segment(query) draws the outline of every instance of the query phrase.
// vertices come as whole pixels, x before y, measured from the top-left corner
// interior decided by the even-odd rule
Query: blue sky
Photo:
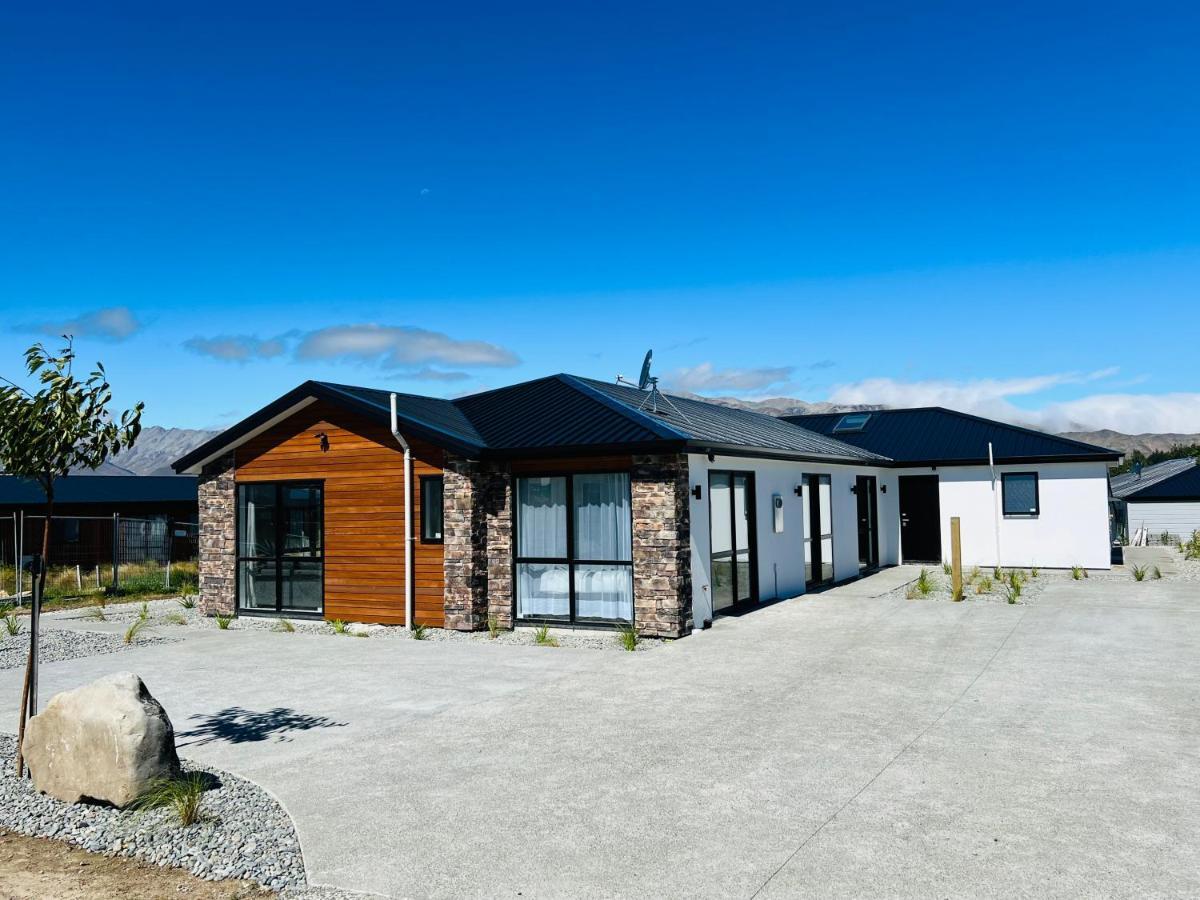
[[[0,312],[0,374],[16,376],[29,341],[70,329],[84,358],[104,359],[122,402],[146,401],[148,423],[197,427],[225,426],[309,377],[449,396],[564,370],[603,378],[634,373],[649,346],[665,384],[704,393],[907,404],[935,402],[1057,427],[1200,431],[1200,202],[1199,11],[1194,5],[1018,4],[688,4],[252,4],[86,4],[0,11]]]

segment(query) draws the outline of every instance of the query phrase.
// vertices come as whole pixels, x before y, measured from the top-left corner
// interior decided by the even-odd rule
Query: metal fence
[[[197,583],[198,523],[172,521],[166,517],[137,518],[114,515],[110,516],[56,516],[51,520],[46,598],[50,601],[100,592],[167,592],[189,588]],[[0,517],[0,596],[19,603],[30,594],[30,567],[34,557],[42,551],[45,516],[18,514]]]

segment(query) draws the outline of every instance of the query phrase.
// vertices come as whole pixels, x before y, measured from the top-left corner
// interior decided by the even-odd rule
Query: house
[[[201,522],[201,607],[207,612],[313,617],[474,630],[488,625],[545,624],[609,627],[632,621],[640,634],[678,638],[725,612],[831,584],[901,560],[901,475],[914,470],[869,447],[767,415],[561,374],[451,400],[308,381],[174,463],[175,471],[198,475]],[[1056,511],[1046,520],[1073,515],[1082,531],[1107,528],[1107,482],[1102,474],[1099,511],[1082,502]],[[1087,447],[1088,465],[1098,466],[1116,454]]]
[[[1179,541],[1189,539],[1194,532],[1200,530],[1200,468],[1195,457],[1169,460],[1112,478],[1111,491],[1118,519],[1124,527],[1124,535],[1131,539],[1138,530],[1144,531],[1150,541],[1159,541],[1164,533]]]
[[[194,525],[198,520],[197,487],[196,478],[172,476],[112,476],[72,475],[56,479],[54,517],[52,521],[49,565],[90,566],[112,563],[114,520],[122,522],[118,533],[131,552],[145,550],[139,545],[151,543],[149,556],[179,559],[192,555]],[[32,480],[0,474],[0,560],[13,561],[18,546],[27,560],[35,547],[40,551],[46,500],[41,487]],[[177,538],[173,535],[182,528],[187,533]],[[23,542],[19,531],[24,522]]]
[[[888,457],[899,483],[900,557],[903,562],[939,562],[949,557],[951,517],[960,518],[963,565],[1062,568],[1077,566],[1098,569],[1110,567],[1111,551],[1108,506],[1108,468],[1120,460],[1120,453],[1050,434],[938,407],[787,417],[789,422]]]

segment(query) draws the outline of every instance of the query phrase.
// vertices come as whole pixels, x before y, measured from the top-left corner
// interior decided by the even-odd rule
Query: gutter
[[[405,601],[405,626],[408,631],[412,632],[415,607],[413,569],[413,558],[414,538],[413,534],[412,471],[412,462],[410,446],[398,429],[397,406],[397,395],[393,392],[390,396],[390,427],[391,433],[403,450],[404,458],[404,528],[405,534],[404,553],[405,575],[404,591]]]

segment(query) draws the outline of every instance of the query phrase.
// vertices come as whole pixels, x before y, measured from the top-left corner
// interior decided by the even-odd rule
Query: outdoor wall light
[[[797,484],[794,488],[794,494],[799,497],[803,497],[803,488],[801,484]]]
[[[327,453],[330,447],[329,439],[326,433],[320,432],[315,435],[319,442],[320,450]]]
[[[700,484],[698,484],[693,487],[691,492],[696,500],[700,500],[702,497],[702,488]]]
[[[707,455],[707,460],[711,463],[715,461],[715,454],[713,451],[709,451]]]
[[[880,484],[880,492],[886,494],[887,492],[887,486],[886,484],[882,484],[881,486]]]
[[[853,494],[857,494],[857,484],[852,484],[850,487],[850,492]]]

